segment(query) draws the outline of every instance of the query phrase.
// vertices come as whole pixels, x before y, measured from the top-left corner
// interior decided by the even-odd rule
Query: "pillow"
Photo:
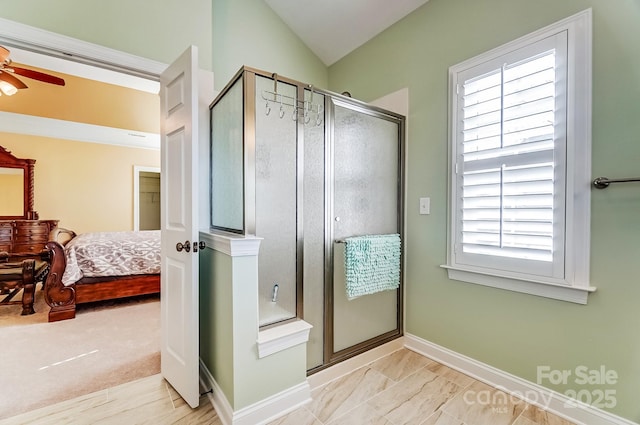
[[[57,242],[64,246],[77,235],[75,233],[74,231],[63,228],[57,227],[51,231],[49,236],[49,240]]]

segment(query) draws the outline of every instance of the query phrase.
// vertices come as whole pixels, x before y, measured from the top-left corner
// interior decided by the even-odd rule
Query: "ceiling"
[[[429,0],[264,0],[298,36],[328,67],[416,9]]]

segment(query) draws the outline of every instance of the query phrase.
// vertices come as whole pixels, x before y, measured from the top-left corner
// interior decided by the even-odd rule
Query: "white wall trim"
[[[167,64],[134,55],[99,45],[48,31],[9,20],[0,18],[0,41],[3,45],[21,48],[51,56],[144,77],[159,82],[159,75],[166,69]]]
[[[310,330],[314,327],[303,320],[298,320],[282,324],[259,331],[257,341],[259,359],[287,349],[300,344],[308,342]]]
[[[0,132],[38,136],[58,139],[105,144],[136,148],[160,150],[160,138],[159,134],[96,125],[15,113],[0,111]]]
[[[485,286],[517,292],[586,305],[587,303],[589,294],[596,291],[596,287],[586,287],[555,284],[542,281],[520,280],[506,276],[501,276],[496,273],[492,274],[487,274],[480,271],[471,270],[467,270],[461,267],[454,267],[446,265],[441,265],[441,267],[447,269],[449,279],[469,283],[473,283]]]
[[[407,334],[404,339],[406,348],[430,358],[505,392],[524,399],[529,403],[540,407],[559,416],[578,424],[591,425],[637,425],[637,424],[621,417],[594,407],[578,403],[564,395],[506,372],[413,335]]]
[[[234,411],[219,386],[202,360],[200,358],[200,380],[204,387],[213,389],[213,394],[208,395],[209,400],[211,401],[223,425],[259,425],[266,424],[291,412],[311,401],[311,394],[309,385],[306,380],[302,383],[289,388],[276,394],[244,408]]]
[[[201,358],[199,358],[200,370],[199,376],[201,385],[205,391],[211,389],[213,393],[208,393],[207,396],[214,408],[223,425],[231,425],[233,418],[233,410],[224,393]]]
[[[29,67],[36,67],[73,76],[141,91],[153,94],[159,94],[160,82],[148,78],[125,74],[121,72],[76,62],[65,58],[59,58],[14,47],[10,47],[10,56],[13,62],[26,65]]]
[[[299,384],[244,408],[234,412],[232,425],[260,425],[269,423],[295,410],[311,401],[311,394],[308,382],[305,380],[303,383]]]
[[[246,236],[217,233],[201,230],[200,233],[200,239],[206,243],[207,247],[225,254],[232,257],[241,256],[257,256],[259,251],[260,244],[263,238],[250,235]]]

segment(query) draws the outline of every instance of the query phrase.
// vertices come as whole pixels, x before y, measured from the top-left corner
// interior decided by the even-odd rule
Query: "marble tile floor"
[[[310,403],[269,424],[274,425],[506,425],[572,425],[570,422],[537,408],[434,361],[406,349],[401,349],[313,391]],[[219,425],[223,424],[204,395],[199,408],[192,410],[158,374],[140,380],[40,409],[1,421],[0,425],[21,424],[196,424]]]
[[[161,376],[157,374],[131,382],[45,407],[0,421],[0,425],[60,425],[64,424],[75,425],[85,425],[108,424],[121,425],[144,424],[152,425],[171,424],[192,424],[223,425],[206,396],[201,396],[199,408],[191,409],[178,394]]]

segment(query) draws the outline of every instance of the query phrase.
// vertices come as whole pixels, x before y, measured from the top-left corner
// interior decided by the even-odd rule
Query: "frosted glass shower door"
[[[344,262],[344,244],[339,241],[351,236],[400,233],[401,187],[399,122],[370,111],[366,113],[350,105],[341,105],[336,101],[335,107],[333,151],[333,215],[332,219],[333,235],[333,353],[337,353],[348,348],[388,333],[399,331],[399,301],[398,290],[386,291],[360,297],[350,301],[346,297]]]
[[[267,103],[263,97],[272,98],[264,92],[275,89],[273,79],[256,76],[255,155],[255,180],[256,198],[255,217],[256,235],[263,238],[258,258],[259,293],[259,325],[264,326],[296,317],[298,276],[297,255],[298,249],[297,198],[298,158],[297,121],[292,119],[297,93],[296,86],[280,82],[276,83],[279,97],[273,97],[276,102]]]

